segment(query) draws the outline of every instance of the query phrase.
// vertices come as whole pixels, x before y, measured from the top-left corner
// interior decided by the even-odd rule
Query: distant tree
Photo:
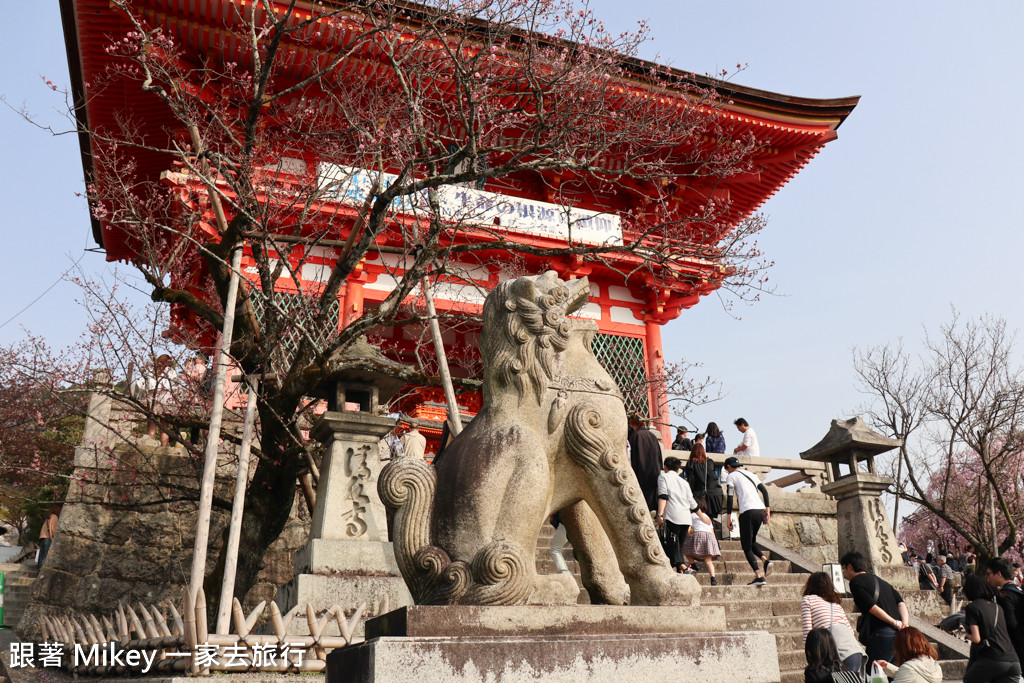
[[[81,440],[83,396],[74,387],[64,383],[58,367],[61,361],[41,339],[32,339],[0,348],[0,521],[19,530],[19,542],[33,541],[42,517],[52,502],[63,500],[73,466],[74,448]]]
[[[863,413],[873,428],[904,441],[895,464],[897,497],[921,507],[920,519],[940,520],[956,536],[973,545],[981,559],[998,556],[1017,546],[1024,518],[1024,374],[1018,357],[1015,337],[1002,318],[987,315],[965,322],[955,310],[951,321],[941,326],[937,334],[926,334],[923,355],[914,359],[901,345],[886,344],[855,352],[854,363],[861,391],[870,397]]]
[[[970,539],[991,539],[993,513],[997,510],[991,506],[992,498],[989,494],[989,483],[984,473],[981,460],[975,453],[965,452],[954,457],[955,465],[948,483],[943,472],[934,473],[925,492],[931,498],[946,497],[947,516],[955,521],[956,528],[942,517],[923,507],[906,516],[900,527],[900,539],[920,552],[935,552],[941,549],[962,550],[975,543]],[[1011,482],[1024,483],[1024,457],[1019,455],[1006,459],[996,471],[996,479],[1007,488],[1005,492],[1011,513],[1008,517],[996,515],[996,538],[1004,539],[1011,536],[1009,520],[1024,520],[1024,488],[1007,484]],[[1009,557],[1020,562],[1023,539],[1018,531],[1015,542],[1000,551],[1000,555]],[[958,528],[971,530],[970,537],[960,533]],[[991,550],[983,552],[984,557],[991,556]]]

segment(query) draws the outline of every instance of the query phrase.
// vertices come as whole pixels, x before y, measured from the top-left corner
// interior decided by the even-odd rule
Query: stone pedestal
[[[316,501],[312,516],[310,539],[387,541],[387,527],[384,507],[376,493],[377,479],[382,465],[379,452],[379,441],[395,427],[394,419],[361,412],[326,412],[313,427],[310,435],[325,444],[326,448],[321,465]]]
[[[367,642],[329,654],[327,683],[387,683],[414,680],[437,682],[590,681],[606,682],[680,680],[766,683],[780,681],[775,637],[765,632],[725,632],[725,615],[722,606],[692,607],[633,607],[587,606],[543,607],[417,606],[389,613],[367,623]]]
[[[918,586],[913,568],[904,567],[892,525],[879,496],[894,482],[891,478],[856,471],[822,487],[823,492],[836,498],[838,525],[838,546],[840,559],[847,552],[860,552],[869,563],[869,571],[883,578],[899,588],[915,590]]]
[[[385,594],[392,608],[412,604],[412,599],[398,568],[391,543],[387,541],[387,527],[385,510],[376,493],[377,479],[382,466],[379,442],[394,426],[394,420],[364,412],[330,412],[324,414],[312,430],[312,435],[327,446],[322,461],[308,544],[295,553],[295,578],[278,591],[277,602],[283,612],[308,602],[320,613],[337,605],[349,611],[366,601],[368,615],[377,615]],[[308,635],[306,619],[293,619],[288,630],[299,635]],[[330,629],[337,630],[337,625],[331,621]]]

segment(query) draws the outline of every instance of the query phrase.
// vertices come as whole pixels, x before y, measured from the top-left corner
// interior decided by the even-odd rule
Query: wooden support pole
[[[316,494],[313,479],[310,473],[305,473],[299,480],[304,499],[307,505],[308,510],[311,516],[315,506]]]
[[[219,634],[227,633],[229,629],[240,541],[240,531],[244,509],[245,496],[248,480],[251,445],[253,434],[259,382],[257,378],[248,378],[249,390],[244,423],[242,439],[240,447],[234,494],[222,581],[215,632]]]
[[[427,308],[431,333],[437,356],[440,376],[447,406],[449,427],[453,437],[458,435],[462,429],[461,417],[455,396],[443,341],[434,305],[428,278],[424,277],[422,281],[422,287]]]
[[[236,245],[232,253],[230,279],[224,313],[224,321],[215,374],[211,416],[205,451],[205,459],[200,488],[200,497],[189,587],[194,602],[204,582],[213,493],[215,484],[221,427],[223,415],[227,367],[230,363],[230,353],[234,324],[242,249],[241,245]]]

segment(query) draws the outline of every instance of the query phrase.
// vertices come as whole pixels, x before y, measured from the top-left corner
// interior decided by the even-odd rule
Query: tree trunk
[[[290,437],[275,420],[267,419],[262,422],[262,444],[271,444],[271,448],[264,450],[264,457],[258,461],[253,478],[248,487],[240,534],[239,553],[233,595],[241,601],[256,582],[264,563],[264,557],[271,544],[278,538],[289,520],[297,489],[297,478],[301,463],[298,458],[286,458],[280,455]],[[204,580],[204,586],[210,618],[215,619],[217,612],[217,598],[220,592],[227,546],[224,542],[219,555],[216,570]]]

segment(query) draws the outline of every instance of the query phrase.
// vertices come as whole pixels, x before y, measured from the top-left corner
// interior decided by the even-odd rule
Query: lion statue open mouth
[[[447,449],[437,468],[417,458],[397,458],[384,469],[377,485],[382,500],[392,514],[391,533],[398,564],[417,604],[519,605],[524,604],[576,604],[578,589],[571,575],[537,575],[534,558],[539,530],[551,513],[558,510],[574,549],[592,603],[652,605],[695,604],[700,591],[696,579],[673,572],[665,555],[626,454],[627,421],[623,401],[613,380],[595,358],[590,345],[597,328],[594,321],[568,318],[590,297],[587,278],[564,281],[553,271],[500,283],[486,298],[481,349],[484,368],[483,408]]]

